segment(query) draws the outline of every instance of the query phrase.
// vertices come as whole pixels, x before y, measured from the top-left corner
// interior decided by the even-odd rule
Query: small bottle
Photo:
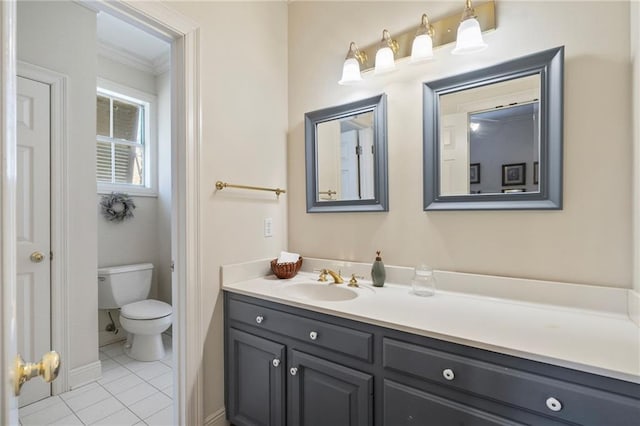
[[[386,277],[386,273],[384,265],[380,256],[381,251],[376,251],[377,255],[371,269],[371,274],[373,285],[376,287],[383,287]]]

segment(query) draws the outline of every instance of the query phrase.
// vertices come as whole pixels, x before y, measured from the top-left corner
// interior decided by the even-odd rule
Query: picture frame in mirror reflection
[[[423,83],[423,115],[423,184],[424,210],[562,209],[563,105],[563,85],[564,47],[558,47],[471,72]],[[526,193],[502,192],[503,186],[522,186]]]
[[[502,186],[526,185],[526,163],[516,163],[514,164],[506,164],[502,165]]]
[[[469,178],[470,184],[477,184],[481,183],[481,174],[480,163],[474,163],[470,165]]]

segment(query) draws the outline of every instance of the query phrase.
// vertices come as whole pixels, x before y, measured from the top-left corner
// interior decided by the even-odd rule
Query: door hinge
[[[362,153],[362,146],[359,145],[355,147],[357,157],[358,155],[359,157]]]
[[[53,253],[54,252],[50,251],[50,261],[54,260],[53,259]]]

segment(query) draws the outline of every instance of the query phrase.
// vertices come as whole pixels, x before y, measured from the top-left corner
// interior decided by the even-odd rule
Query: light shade
[[[479,23],[476,18],[468,18],[460,23],[457,33],[456,46],[452,52],[452,54],[467,54],[481,51],[487,48],[487,44],[483,40],[483,39]]]
[[[355,42],[351,42],[343,66],[342,77],[338,84],[344,85],[353,84],[362,81],[360,66],[360,64],[365,64],[368,60],[366,53],[359,50]]]
[[[434,29],[429,23],[427,15],[423,13],[422,17],[420,26],[419,26],[412,44],[411,57],[410,63],[418,63],[433,58],[433,41],[432,37],[434,33]]]
[[[375,68],[374,73],[379,74],[389,72],[394,70],[395,68],[394,54],[391,48],[387,47],[384,47],[377,50],[375,61]]]
[[[377,51],[375,61],[374,74],[380,74],[389,72],[395,70],[395,54],[398,50],[398,42],[392,39],[389,32],[385,29],[383,31],[383,35]]]
[[[342,76],[338,83],[341,85],[345,85],[352,84],[362,81],[360,65],[357,59],[353,58],[349,58],[345,60],[343,67]]]
[[[413,63],[421,62],[433,58],[433,43],[432,38],[428,35],[424,34],[415,37],[412,46],[411,58],[410,62]]]

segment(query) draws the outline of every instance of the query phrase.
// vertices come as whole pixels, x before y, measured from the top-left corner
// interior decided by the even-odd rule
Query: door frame
[[[172,211],[172,248],[176,267],[173,277],[174,326],[176,330],[174,341],[174,424],[203,424],[202,350],[204,338],[203,334],[201,268],[199,189],[200,169],[199,25],[160,3],[119,1],[109,2],[103,0],[96,2],[80,2],[83,6],[108,12],[138,26],[149,30],[172,43],[172,171],[173,190]],[[0,286],[0,343],[0,381],[0,424],[17,424],[17,399],[13,395],[11,384],[12,372],[6,369],[13,360],[11,355],[16,353],[15,301],[16,267],[15,256],[16,136],[16,1],[0,1],[0,45],[2,49],[0,57],[0,91],[3,95],[0,99],[0,189],[2,193],[0,200],[0,261],[2,282]]]
[[[199,25],[159,2],[111,1],[82,3],[114,15],[171,42],[172,136],[172,251],[175,257],[175,270],[172,281],[172,301],[174,308],[174,341],[174,423],[179,424],[203,424],[203,402],[202,351],[204,339],[203,334],[201,268],[199,196],[200,164]]]
[[[15,0],[0,2],[0,94],[0,175],[0,278],[0,343],[0,424],[18,424],[18,402],[13,392],[12,381],[13,371],[9,368],[17,351],[16,316],[16,282],[17,278],[16,257],[16,143],[16,97],[17,89],[16,66],[16,5]]]
[[[68,200],[67,155],[67,76],[36,65],[21,61],[17,61],[17,75],[46,84],[50,87],[50,185],[51,189],[50,218],[51,222],[50,249],[53,254],[51,262],[50,289],[51,316],[50,320],[51,348],[59,353],[62,360],[68,359],[70,349],[68,336],[69,332],[67,271],[69,270],[69,259],[65,235],[69,227],[66,213],[71,208]],[[69,369],[67,363],[62,362],[58,377],[52,384],[52,394],[57,394],[69,389]]]
[[[195,425],[203,424],[203,398],[202,351],[204,339],[203,331],[201,269],[199,187],[200,173],[200,112],[199,25],[160,2],[112,1],[80,1],[80,4],[95,10],[107,12],[136,26],[142,28],[171,43],[172,138],[172,250],[176,267],[172,279],[173,328],[175,332],[173,341],[174,355],[174,424]]]

